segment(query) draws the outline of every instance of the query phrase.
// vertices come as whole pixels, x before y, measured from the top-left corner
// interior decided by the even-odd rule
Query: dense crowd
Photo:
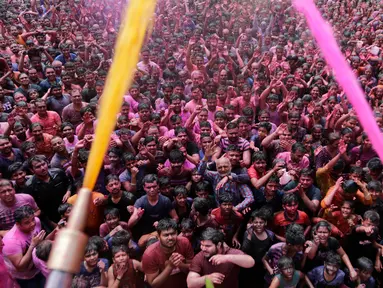
[[[217,288],[256,287],[382,287],[383,253],[383,166],[330,67],[326,63],[302,16],[295,11],[290,0],[159,0],[134,73],[134,82],[126,93],[120,113],[116,115],[117,123],[109,144],[92,196],[85,231],[89,237],[80,271],[73,278],[72,287],[195,288],[204,287],[208,278]],[[104,85],[113,57],[114,45],[127,1],[115,0],[0,0],[0,287],[43,287],[50,272],[47,264],[53,243],[59,232],[66,224],[81,187],[97,122],[97,112]],[[316,0],[316,4],[323,16],[331,25],[339,45],[357,78],[373,111],[378,126],[383,130],[383,2],[379,0]]]

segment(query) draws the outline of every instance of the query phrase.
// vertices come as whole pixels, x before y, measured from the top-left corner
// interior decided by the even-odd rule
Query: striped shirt
[[[215,171],[211,171],[207,170],[207,162],[203,161],[199,165],[198,170],[198,174],[203,175],[206,180],[210,182],[213,186],[213,190],[215,191],[215,198],[218,199],[220,193],[226,192],[232,195],[234,199],[233,200],[233,204],[238,211],[242,211],[244,209],[248,207],[254,202],[254,198],[253,194],[251,190],[247,184],[242,184],[238,183],[238,177],[235,173],[231,173],[232,181],[226,182],[224,186],[218,190],[216,188],[217,185],[223,177],[219,173]],[[219,205],[218,201],[216,205]]]
[[[250,143],[245,139],[241,137],[239,137],[236,143],[231,143],[228,138],[222,138],[220,141],[219,145],[222,149],[224,154],[225,152],[226,154],[227,147],[232,144],[236,145],[240,150],[242,152],[249,150],[249,147]]]

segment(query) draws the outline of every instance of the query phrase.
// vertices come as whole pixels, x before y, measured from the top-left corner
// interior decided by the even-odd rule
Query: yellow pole
[[[83,254],[87,239],[86,235],[82,232],[85,226],[91,193],[103,163],[103,159],[108,147],[111,134],[115,126],[116,120],[116,116],[120,109],[123,102],[123,96],[132,82],[133,72],[139,59],[139,54],[150,19],[153,15],[155,8],[156,0],[129,0],[129,6],[121,25],[115,49],[115,53],[112,65],[108,74],[104,91],[101,99],[98,123],[96,128],[95,135],[85,173],[83,188],[79,190],[78,198],[75,204],[66,229],[60,231],[54,244],[53,249],[48,262],[48,267],[53,270],[48,279],[47,288],[69,287],[70,283],[67,279],[73,274],[78,272],[83,258]]]

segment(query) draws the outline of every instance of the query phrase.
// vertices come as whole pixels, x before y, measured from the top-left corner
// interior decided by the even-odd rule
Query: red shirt
[[[189,270],[193,272],[197,273],[202,276],[207,275],[214,273],[221,273],[226,276],[224,280],[221,285],[215,284],[214,285],[215,288],[238,288],[238,279],[240,267],[232,263],[225,263],[218,265],[213,265],[204,255],[201,250],[194,258],[190,266]],[[228,255],[242,255],[246,254],[241,251],[241,250],[229,248],[225,245],[225,251],[221,254]]]
[[[220,229],[222,229],[225,234],[225,238],[226,243],[231,244],[232,239],[234,234],[237,230],[243,220],[243,215],[238,212],[233,210],[232,213],[229,218],[224,218],[221,214],[221,209],[219,208],[215,208],[217,209],[212,210],[211,215],[215,216],[215,220],[219,225]]]
[[[280,236],[285,237],[286,227],[293,223],[295,223],[301,225],[305,227],[311,225],[310,220],[308,216],[305,212],[298,210],[295,219],[290,219],[286,217],[286,212],[282,211],[278,213],[274,216],[273,223],[274,230],[272,231],[276,234]]]
[[[157,272],[161,273],[165,268],[165,262],[170,258],[171,254],[165,254],[160,246],[160,242],[158,241],[147,248],[144,253],[142,259],[142,269],[145,274],[153,274]],[[183,272],[178,268],[174,268],[167,280],[158,288],[186,288],[187,286],[186,282],[187,274]],[[193,259],[194,255],[193,249],[188,239],[183,237],[178,236],[175,251],[172,253],[178,253],[184,256],[186,261]]]
[[[341,211],[334,211],[330,214],[333,216],[327,220],[337,227],[345,236],[351,234],[353,227],[357,225],[358,223],[358,217],[355,215],[353,213],[349,219],[345,219],[342,215]]]

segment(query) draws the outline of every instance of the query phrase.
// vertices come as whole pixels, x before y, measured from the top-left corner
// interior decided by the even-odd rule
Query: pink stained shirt
[[[10,231],[6,233],[3,239],[4,244],[3,253],[5,262],[9,272],[14,278],[19,279],[31,279],[40,272],[34,265],[32,260],[27,267],[21,271],[18,271],[13,265],[11,261],[6,256],[16,255],[20,254],[25,255],[30,245],[33,236],[41,231],[41,224],[39,219],[35,216],[36,226],[32,233],[26,234],[19,230],[17,225],[15,224]]]
[[[224,111],[224,108],[219,106],[216,106],[216,107],[215,111],[212,111],[208,110],[208,120],[212,121],[213,123],[215,119],[215,113],[218,111]],[[213,129],[213,126],[212,127]]]
[[[310,163],[309,159],[305,156],[303,156],[303,157],[299,163],[296,163],[292,162],[291,157],[291,152],[280,152],[282,153],[277,154],[276,158],[284,160],[287,166],[288,170],[294,169],[295,170],[302,170],[300,169],[308,168]]]
[[[124,96],[124,101],[130,104],[130,111],[132,111],[132,113],[136,113],[138,112],[138,108],[139,102],[138,102],[129,94]]]
[[[36,248],[34,248],[32,252],[32,259],[35,266],[46,278],[49,276],[50,272],[50,270],[47,265],[47,262],[44,261],[40,259],[36,256]]]
[[[200,105],[204,107],[206,106],[206,104],[207,100],[205,99],[201,99],[201,104],[199,104],[193,99],[191,100],[185,104],[185,105],[184,109],[186,110],[190,113],[191,113],[195,110],[198,105]]]
[[[41,118],[37,113],[33,115],[30,119],[32,123],[40,123],[43,127],[43,133],[45,133],[49,134],[53,136],[57,135],[57,130],[61,124],[61,119],[58,113],[53,111],[47,111],[48,115],[46,118]]]
[[[64,140],[63,138],[65,146],[67,150],[69,153],[73,152],[74,148],[75,150],[75,145],[79,142],[78,138],[75,134],[74,136],[74,138],[73,142],[69,142],[69,141],[65,136]]]

